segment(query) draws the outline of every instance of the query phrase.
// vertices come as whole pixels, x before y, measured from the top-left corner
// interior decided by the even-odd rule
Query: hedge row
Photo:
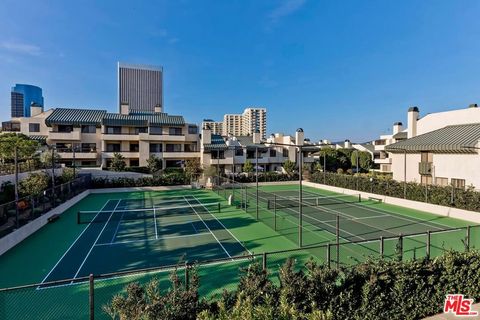
[[[424,202],[474,211],[480,211],[480,192],[475,191],[473,187],[468,187],[465,189],[460,189],[449,186],[423,185],[409,181],[406,185],[406,199],[411,200]],[[319,183],[337,187],[368,192],[388,196],[400,198],[404,198],[404,183],[389,179],[364,176],[339,174],[327,172],[325,173],[318,172],[313,174],[310,180],[315,183]]]
[[[441,312],[447,294],[463,294],[477,302],[480,297],[480,255],[478,251],[462,253],[448,251],[442,256],[432,260],[409,261],[405,262],[397,261],[372,260],[350,268],[336,270],[310,261],[304,267],[296,265],[293,260],[287,260],[278,273],[279,281],[273,282],[271,277],[257,262],[240,271],[240,279],[237,290],[232,292],[225,291],[220,299],[209,301],[199,299],[198,288],[202,286],[202,280],[194,270],[190,287],[186,287],[173,271],[172,276],[172,288],[163,292],[158,289],[158,280],[143,286],[133,283],[127,286],[126,293],[114,297],[111,304],[103,308],[115,319],[223,319],[227,320],[282,319],[418,319]]]
[[[126,178],[122,177],[118,178],[92,178],[92,188],[105,188],[128,187],[135,187],[158,186],[165,186],[182,185],[189,184],[190,180],[185,174],[181,173],[167,173],[153,177],[133,178]]]
[[[267,182],[288,181],[294,181],[298,180],[298,174],[289,175],[280,173],[272,172],[268,172],[264,173],[259,173],[258,181],[261,182]],[[248,175],[240,175],[235,177],[235,181],[242,183],[252,183],[256,181],[255,173],[251,175],[247,176]]]

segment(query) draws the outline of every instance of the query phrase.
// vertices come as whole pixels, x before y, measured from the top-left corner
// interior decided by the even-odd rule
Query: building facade
[[[391,154],[393,178],[399,181],[416,182],[431,185],[452,185],[458,188],[463,188],[470,186],[480,190],[480,172],[478,168],[480,161],[480,109],[476,105],[472,105],[468,108],[429,114],[421,118],[419,116],[419,109],[415,107],[409,108],[407,116],[408,120],[407,139],[389,145],[384,149]]]
[[[217,122],[211,119],[207,119],[203,121],[202,128],[210,128],[213,134],[225,136],[231,135],[238,136],[245,136],[252,135],[257,132],[259,132],[262,139],[266,139],[267,125],[267,112],[265,108],[246,108],[242,114],[225,114],[222,122]]]
[[[124,157],[127,166],[146,166],[150,156],[154,155],[162,160],[163,168],[183,167],[185,160],[199,157],[199,133],[197,125],[186,123],[182,116],[175,116],[159,112],[143,113],[127,110],[126,105],[122,105],[122,113],[109,113],[105,110],[98,110],[55,108],[44,112],[40,109],[32,110],[32,116],[16,118],[2,124],[4,132],[20,132],[35,139],[40,140],[51,146],[55,146],[61,162],[67,165],[88,166],[97,166],[108,167],[115,153],[120,153]]]
[[[122,63],[118,62],[118,99],[119,107],[120,109],[122,104],[128,104],[131,111],[146,112],[155,112],[155,107],[159,108],[160,112],[164,112],[163,97],[163,67],[140,65]]]
[[[32,104],[33,104],[42,108],[44,107],[44,99],[42,93],[42,89],[36,86],[25,84],[16,84],[11,91],[11,117],[31,117],[30,108]]]

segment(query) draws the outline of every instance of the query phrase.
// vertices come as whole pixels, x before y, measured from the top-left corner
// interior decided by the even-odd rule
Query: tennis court
[[[41,283],[64,279],[74,279],[92,274],[101,275],[121,271],[171,265],[175,265],[187,260],[191,262],[228,258],[245,254],[249,252],[212,212],[220,212],[220,202],[202,202],[194,195],[188,195],[153,198],[147,203],[142,199],[108,199],[99,211],[78,211],[77,216],[77,223],[86,225],[82,232],[45,277]]]

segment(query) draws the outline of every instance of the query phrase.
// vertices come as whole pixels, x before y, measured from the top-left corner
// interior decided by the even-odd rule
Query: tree
[[[125,158],[122,154],[115,152],[113,155],[113,156],[110,167],[112,171],[124,171],[126,166],[125,159]]]
[[[295,169],[295,165],[296,166],[294,162],[290,160],[286,160],[282,166],[284,170],[289,177],[292,177],[294,173]]]
[[[78,175],[78,173],[76,170],[75,172],[73,168],[64,168],[62,174],[60,178],[62,183],[65,183],[75,179]]]
[[[215,177],[217,172],[216,167],[212,166],[207,166],[203,171],[205,177],[210,178]]]
[[[316,172],[321,172],[323,171],[323,167],[321,163],[320,162],[316,162],[313,167],[313,171]]]
[[[52,150],[45,149],[40,155],[40,161],[43,165],[45,167],[51,167],[52,165]],[[53,153],[54,155],[54,162],[57,163],[61,158],[58,154],[58,153],[54,151]]]
[[[353,152],[351,156],[351,159],[352,167],[356,167],[357,165],[357,153],[358,155],[359,164],[360,171],[367,171],[367,172],[371,169],[373,164],[371,154],[368,152],[362,151],[358,151],[358,150],[354,152]]]
[[[32,173],[25,179],[20,182],[20,192],[25,196],[29,195],[32,196],[32,205],[35,209],[35,198],[43,194],[44,190],[48,189],[48,186],[50,179],[48,175],[42,172],[43,173]]]
[[[254,170],[254,168],[252,162],[250,160],[246,160],[246,161],[243,167],[243,172],[247,173],[247,175],[249,175],[250,177],[250,175]]]
[[[147,166],[149,170],[149,172],[153,174],[154,173],[162,169],[162,166],[163,164],[161,159],[152,154],[152,156],[151,154],[148,160],[147,158]]]
[[[26,135],[21,134],[9,133],[5,133],[0,135],[0,158],[4,163],[5,160],[10,161],[14,160],[15,156],[15,147],[17,147],[17,153],[18,159],[23,159],[30,158],[34,155],[37,150],[39,146],[38,142],[34,140],[29,139]]]
[[[199,158],[196,158],[192,159],[187,159],[185,163],[185,173],[190,180],[198,178],[198,177],[202,172],[201,164]]]

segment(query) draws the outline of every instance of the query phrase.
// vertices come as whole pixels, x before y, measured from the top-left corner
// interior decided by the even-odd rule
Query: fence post
[[[466,251],[468,252],[470,249],[470,232],[471,234],[470,226],[467,226],[466,231],[466,242],[465,247],[466,245]]]
[[[330,251],[331,251],[330,249],[331,245],[329,242],[327,245],[327,265],[329,269],[330,267],[330,263],[331,255]]]
[[[336,217],[336,248],[337,246],[336,253],[336,264],[337,270],[339,267],[339,261],[340,253],[339,255],[340,247],[340,225],[339,214],[337,214]]]
[[[380,256],[383,260],[384,256],[384,238],[382,235],[380,238]]]
[[[185,289],[188,290],[189,286],[189,266],[187,261],[185,261],[184,273],[185,281]]]
[[[94,278],[93,274],[90,274],[89,277],[89,300],[90,320],[94,320]]]
[[[431,230],[427,231],[427,235],[426,248],[426,253],[427,259],[430,259],[431,251],[431,231],[429,231]]]
[[[399,237],[398,247],[400,260],[401,262],[403,259],[403,234],[400,234]]]
[[[263,252],[262,269],[262,270],[266,271],[267,269],[267,253],[265,252]]]

